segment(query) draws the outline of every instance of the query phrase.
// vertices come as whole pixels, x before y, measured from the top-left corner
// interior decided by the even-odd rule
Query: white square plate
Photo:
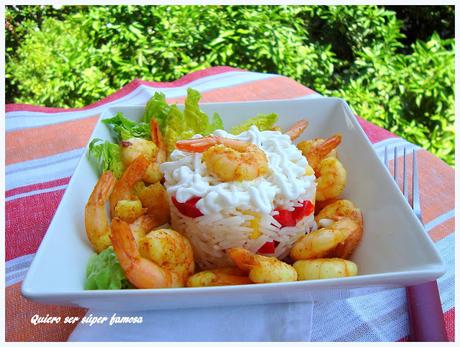
[[[359,275],[355,277],[297,282],[221,287],[187,288],[140,290],[113,290],[87,291],[83,290],[87,260],[93,252],[87,240],[84,225],[84,207],[98,177],[85,154],[80,161],[22,285],[22,294],[29,299],[45,303],[72,305],[98,309],[129,310],[165,309],[225,305],[327,300],[342,298],[391,287],[410,285],[434,279],[445,273],[444,265],[434,246],[390,175],[375,153],[368,139],[348,106],[343,100],[334,98],[315,98],[311,99],[231,103],[201,104],[202,110],[208,114],[216,112],[221,115],[226,129],[256,114],[273,112],[279,115],[278,125],[285,129],[301,118],[307,118],[310,124],[300,139],[329,136],[340,131],[343,139],[339,152],[341,160],[348,173],[348,180],[344,197],[350,199],[362,210],[364,218],[364,236],[352,259],[358,264]],[[111,107],[100,118],[109,118],[120,112],[130,119],[139,119],[142,115],[144,106]],[[91,138],[111,139],[106,126],[99,121]]]

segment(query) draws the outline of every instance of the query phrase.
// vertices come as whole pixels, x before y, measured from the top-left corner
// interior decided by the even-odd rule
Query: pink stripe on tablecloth
[[[53,216],[63,196],[64,189],[29,196],[9,201],[5,203],[5,243],[7,246],[5,250],[7,261],[17,257],[32,253],[35,253],[43,238],[47,230]]]
[[[24,104],[6,104],[5,108],[5,112],[22,111],[41,112],[46,113],[69,112],[91,109],[116,100],[128,94],[139,86],[144,85],[152,87],[165,88],[178,87],[186,84],[201,78],[232,71],[246,71],[242,69],[225,66],[216,66],[218,67],[213,67],[203,70],[196,71],[188,74],[177,80],[169,82],[153,82],[136,79],[126,85],[107,97],[92,104],[79,108],[57,108]]]
[[[14,195],[26,193],[38,190],[50,188],[64,185],[69,183],[70,179],[70,177],[66,177],[66,178],[59,179],[41,183],[24,186],[12,189],[9,190],[5,192],[5,196],[6,198],[14,196]]]
[[[372,143],[376,143],[389,138],[394,138],[398,137],[398,136],[390,132],[385,129],[381,128],[362,118],[358,116],[357,115],[357,119],[359,123],[368,137],[371,142]]]

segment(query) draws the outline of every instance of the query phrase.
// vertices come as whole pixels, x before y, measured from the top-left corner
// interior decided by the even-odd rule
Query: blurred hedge
[[[59,107],[79,107],[101,99],[136,78],[159,81],[174,80],[189,72],[217,65],[229,65],[254,71],[278,73],[288,76],[324,94],[344,97],[359,115],[431,151],[451,165],[454,159],[454,6],[394,6],[389,8],[373,6],[75,6],[66,6],[61,9],[43,6],[7,6],[6,19],[6,101]]]

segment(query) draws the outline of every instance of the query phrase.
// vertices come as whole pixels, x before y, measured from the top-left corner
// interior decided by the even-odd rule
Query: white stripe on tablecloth
[[[430,230],[436,226],[439,225],[452,218],[455,216],[455,209],[453,209],[437,217],[425,225],[425,229],[426,231]]]
[[[393,145],[399,143],[405,142],[406,143],[407,141],[399,137],[393,137],[385,139],[373,144],[374,149],[377,149],[381,147],[385,147],[387,145]]]
[[[405,288],[399,288],[379,292],[363,296],[348,299],[340,302],[324,302],[316,303],[313,315],[312,341],[397,341],[408,335],[408,321],[405,292]],[[446,265],[447,271],[442,277],[438,279],[438,284],[441,295],[441,300],[444,312],[450,310],[454,305],[454,234],[452,233],[435,243]]]
[[[16,194],[8,197],[5,200],[6,202],[15,200],[21,198],[32,196],[39,194],[51,192],[59,190],[64,190],[66,189],[68,185],[66,183],[65,185],[61,185],[42,189],[33,190],[28,192]]]
[[[19,282],[23,280],[32,261],[35,255],[35,253],[29,254],[15,258],[6,262],[5,265],[5,276],[6,274],[5,282],[5,286],[9,286]]]
[[[70,177],[73,173],[81,157],[84,152],[84,148],[77,149],[42,158],[22,162],[6,166],[5,173],[5,189],[6,191],[20,187],[35,184],[47,182],[58,179]]]
[[[219,88],[226,88],[245,83],[277,77],[278,75],[249,72],[234,71],[201,78],[182,86],[169,88],[157,87],[151,87],[144,85],[140,85],[128,94],[118,99],[100,106],[86,110],[76,110],[71,112],[49,113],[30,111],[14,111],[6,113],[5,124],[5,128],[6,132],[28,128],[57,124],[63,122],[89,117],[101,113],[106,109],[111,106],[124,104],[128,105],[143,104],[157,91],[163,92],[167,98],[172,98],[186,95],[186,87],[192,87],[202,92]]]

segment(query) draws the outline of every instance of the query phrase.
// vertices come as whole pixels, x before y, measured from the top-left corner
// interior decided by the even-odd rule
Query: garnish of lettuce
[[[100,173],[107,171],[111,171],[117,179],[120,178],[124,170],[123,163],[121,157],[121,149],[119,145],[102,140],[97,137],[90,142],[89,147],[89,157],[93,159],[98,165],[101,172]]]
[[[138,138],[151,139],[151,133],[150,124],[145,122],[136,122],[125,117],[123,115],[120,111],[114,117],[101,120],[104,124],[108,125],[114,134],[116,139],[118,142],[127,140],[134,137]]]
[[[93,254],[88,261],[86,272],[86,279],[84,288],[87,290],[112,289],[126,289],[132,287],[126,278],[112,247],[110,246],[98,254]]]
[[[153,118],[157,120],[169,152],[175,149],[175,145],[177,141],[190,138],[196,134],[200,134],[204,136],[208,135],[218,129],[223,129],[223,123],[219,115],[215,112],[211,120],[199,107],[199,101],[202,95],[197,91],[190,88],[187,91],[187,96],[185,100],[185,105],[183,113],[176,105],[168,105],[164,94],[157,92],[149,101],[146,106],[143,121],[147,123]]]
[[[269,130],[273,127],[279,117],[273,113],[269,114],[261,114],[251,118],[243,122],[238,125],[231,128],[230,131],[231,134],[237,135],[245,131],[249,130],[250,127],[254,125],[261,131]]]
[[[161,132],[164,134],[166,123],[171,107],[166,101],[165,95],[157,91],[152,98],[147,102],[142,121],[150,125],[151,118],[155,118],[157,121]]]

